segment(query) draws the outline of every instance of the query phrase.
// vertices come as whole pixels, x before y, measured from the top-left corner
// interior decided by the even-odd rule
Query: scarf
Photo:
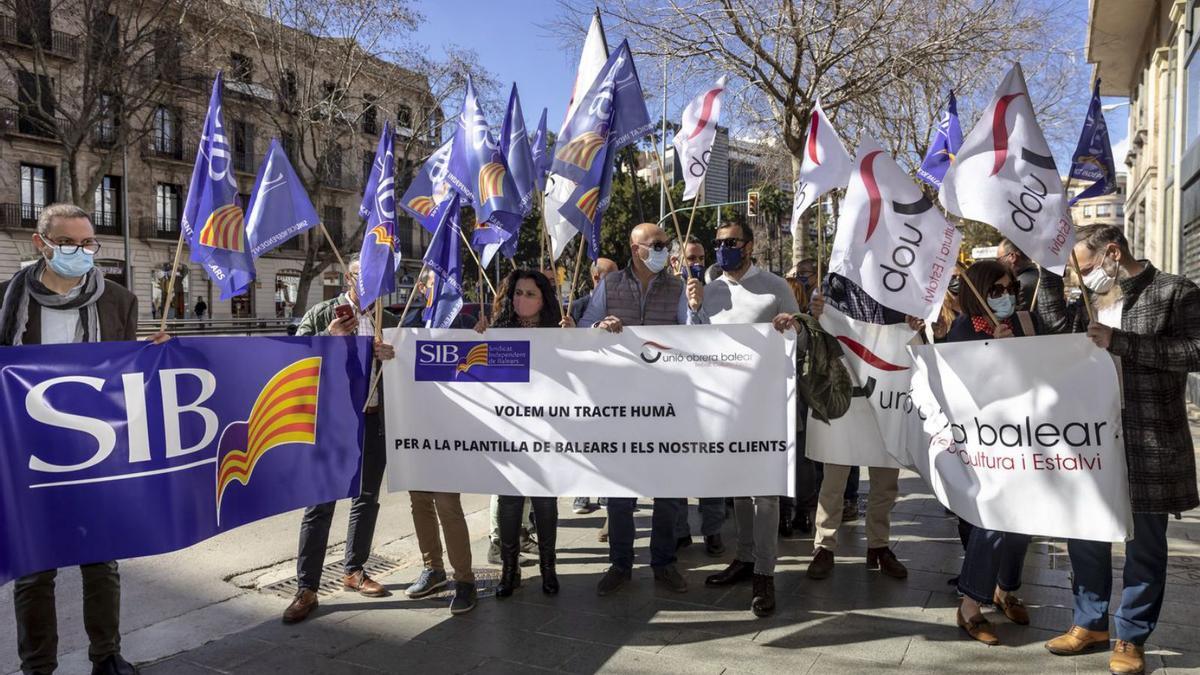
[[[40,307],[62,310],[77,309],[81,314],[74,342],[97,342],[101,340],[97,302],[104,292],[105,282],[103,275],[98,269],[91,270],[84,278],[83,282],[64,295],[57,294],[46,287],[40,280],[47,262],[43,259],[22,269],[12,277],[0,303],[0,346],[22,346],[29,319],[29,304],[31,299]]]
[[[983,333],[989,336],[994,336],[994,328],[989,318],[982,316],[973,316],[971,319],[973,328],[976,333]],[[1000,323],[1012,329],[1011,317],[1006,319],[1001,320]]]

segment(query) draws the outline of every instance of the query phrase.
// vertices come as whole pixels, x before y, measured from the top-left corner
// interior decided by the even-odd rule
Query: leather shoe
[[[664,566],[654,568],[653,573],[654,579],[656,583],[672,591],[679,593],[685,593],[688,589],[688,585],[686,580],[679,572],[675,564],[669,564]]]
[[[383,597],[391,595],[384,586],[371,578],[366,574],[364,570],[357,570],[351,574],[344,576],[343,581],[344,590],[356,591],[361,595],[367,597]]]
[[[753,564],[735,559],[721,572],[708,576],[705,581],[706,586],[713,587],[730,586],[742,581],[749,580],[753,577]]]
[[[1145,668],[1143,647],[1123,640],[1116,640],[1109,663],[1109,667],[1111,675],[1143,675]]]
[[[307,618],[318,605],[317,593],[309,589],[301,589],[297,593],[292,601],[284,611],[282,621],[286,624],[292,624],[300,622]]]
[[[92,675],[137,675],[138,669],[121,657],[121,654],[112,654],[98,663],[93,664],[92,671]]]
[[[1000,597],[999,593],[994,593],[993,604],[1012,622],[1019,625],[1029,625],[1030,621],[1028,611],[1019,598],[1010,593],[1003,598]]]
[[[834,555],[831,550],[823,547],[818,547],[806,571],[806,576],[811,579],[820,580],[828,578],[833,570],[834,564]]]
[[[1070,628],[1068,632],[1050,640],[1043,646],[1054,655],[1070,656],[1077,655],[1108,648],[1109,636],[1108,631],[1094,631],[1075,625]]]
[[[905,579],[908,575],[907,569],[897,558],[892,550],[888,547],[868,548],[866,559],[867,569],[878,569],[885,575],[898,579]]]
[[[956,619],[958,626],[962,628],[971,638],[991,646],[999,645],[1000,639],[996,636],[993,626],[982,615],[968,620],[962,616],[961,607],[956,611]]]

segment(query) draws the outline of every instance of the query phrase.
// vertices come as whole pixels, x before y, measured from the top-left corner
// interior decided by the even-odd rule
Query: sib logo
[[[446,382],[529,382],[530,364],[530,343],[526,341],[459,341],[417,340],[414,364],[414,380],[419,381]]]

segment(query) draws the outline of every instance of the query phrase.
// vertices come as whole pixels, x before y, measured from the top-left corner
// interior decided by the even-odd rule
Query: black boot
[[[768,575],[754,574],[752,583],[753,587],[751,609],[754,614],[759,617],[766,617],[773,613],[776,606],[773,576]]]
[[[554,549],[543,546],[539,548],[539,562],[543,593],[549,595],[556,595],[559,591],[559,581],[556,572],[556,555]]]
[[[502,569],[499,583],[496,588],[496,597],[502,598],[511,596],[515,589],[520,586],[520,574],[519,559],[520,551],[518,542],[501,542],[501,557]]]

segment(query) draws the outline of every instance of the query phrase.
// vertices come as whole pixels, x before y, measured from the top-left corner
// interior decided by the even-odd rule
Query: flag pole
[[[964,272],[960,277],[966,284],[985,311],[989,319],[995,328],[999,326],[999,321],[986,301],[977,288],[966,273]]]
[[[470,243],[466,238],[464,233],[460,228],[459,230],[460,237],[466,245],[468,250],[471,254],[476,263],[479,268],[483,267],[478,256],[475,252]],[[494,296],[496,293],[495,289],[485,275],[483,277],[483,278],[486,283]]]
[[[348,271],[338,249],[324,223],[323,222],[318,224],[326,241],[332,250],[339,264],[343,271]]]
[[[682,239],[678,218],[676,214],[670,190],[668,186],[665,191],[669,208],[671,209],[671,214],[677,239]],[[652,148],[651,152],[654,154],[657,166],[659,170],[660,180],[666,185],[665,165],[663,159],[659,154],[656,148]]]
[[[166,294],[163,300],[162,316],[160,318],[159,333],[165,332],[168,310],[173,295],[175,283],[176,273],[179,263],[183,247],[183,234],[181,230],[177,244],[172,265],[170,270]]]
[[[539,191],[539,210],[541,217],[541,226],[539,229],[539,256],[537,264],[538,270],[542,269],[545,262],[545,241],[546,237],[545,218],[545,205],[544,192]]]
[[[697,195],[693,198],[693,204],[689,218],[686,235],[680,239],[680,251],[681,257],[686,248],[688,240],[691,239],[694,220],[699,202],[701,201],[705,192],[707,174],[705,180],[701,182]],[[683,261],[680,261],[681,273],[683,268]]]
[[[566,312],[570,313],[570,307],[573,302],[575,294],[575,290],[582,261],[583,251],[588,244],[583,234],[580,234],[579,249],[576,261],[570,289],[566,306]]]
[[[817,229],[818,249],[816,259],[817,285],[819,289],[822,280],[823,257],[825,252],[824,241],[823,207],[819,198],[816,205],[817,207]]]
[[[1081,293],[1087,313],[1089,318],[1089,322],[1095,322],[1095,317],[1088,293],[1088,288],[1081,288]],[[1083,276],[1080,270],[1077,258],[1073,248],[1071,254],[1071,265],[1075,272],[1082,285]],[[1040,282],[1040,274],[1039,279]]]

